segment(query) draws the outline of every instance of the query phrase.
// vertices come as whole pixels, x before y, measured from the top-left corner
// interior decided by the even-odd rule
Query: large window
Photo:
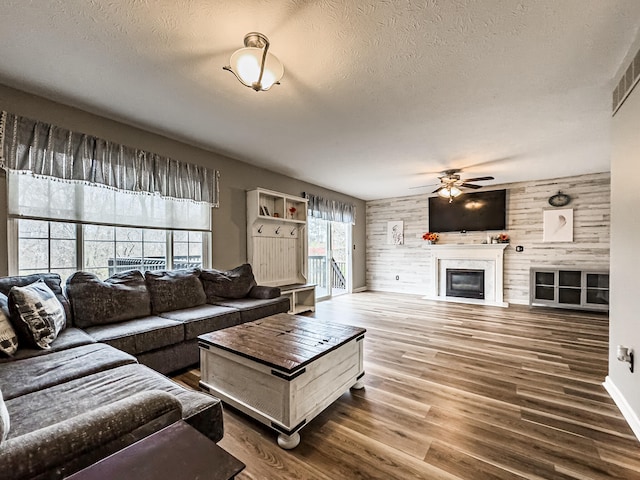
[[[92,272],[102,279],[122,271],[134,269],[143,271],[176,268],[183,268],[207,266],[204,256],[209,238],[208,234],[198,231],[181,231],[69,223],[41,220],[16,219],[18,226],[18,275],[24,275],[37,272],[52,272],[60,274],[63,280],[76,270],[82,270]]]
[[[25,275],[40,272],[52,272],[59,273],[64,279],[76,270],[77,256],[77,240],[76,225],[68,223],[28,220],[19,220],[18,225],[18,275]]]

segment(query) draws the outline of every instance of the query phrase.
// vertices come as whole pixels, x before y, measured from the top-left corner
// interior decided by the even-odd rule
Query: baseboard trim
[[[617,406],[638,440],[640,441],[640,420],[618,388],[613,382],[609,376],[607,376],[603,385]]]
[[[360,293],[368,290],[368,289],[365,285],[364,287],[354,288],[352,291],[352,293]]]

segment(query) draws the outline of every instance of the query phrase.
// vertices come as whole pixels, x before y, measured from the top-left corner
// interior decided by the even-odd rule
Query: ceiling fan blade
[[[462,187],[474,189],[476,189],[483,188],[479,185],[471,184],[465,182],[460,185]]]
[[[479,181],[494,180],[494,177],[490,176],[484,176],[486,177],[481,177],[465,179],[464,181],[467,182]]]
[[[436,185],[440,185],[437,183],[431,183],[433,184],[422,185],[410,187],[407,188],[411,189],[413,189],[428,188]]]

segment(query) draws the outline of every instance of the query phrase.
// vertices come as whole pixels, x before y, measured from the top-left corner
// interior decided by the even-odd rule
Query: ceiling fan
[[[431,193],[435,193],[444,198],[448,198],[450,203],[451,203],[453,199],[463,193],[462,188],[478,189],[481,188],[481,185],[477,185],[470,182],[493,180],[495,178],[491,176],[478,177],[466,179],[462,179],[459,173],[461,169],[449,169],[441,172],[441,176],[439,176],[440,184],[437,189]]]

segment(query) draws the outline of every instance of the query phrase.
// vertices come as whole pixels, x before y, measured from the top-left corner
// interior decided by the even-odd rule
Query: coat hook
[[[275,234],[278,235],[281,227],[280,226],[275,230]]]
[[[262,225],[258,228],[257,233],[262,233],[262,229],[264,225]]]
[[[295,233],[296,229],[295,228],[291,230],[290,235],[293,235],[291,236],[295,235]]]

